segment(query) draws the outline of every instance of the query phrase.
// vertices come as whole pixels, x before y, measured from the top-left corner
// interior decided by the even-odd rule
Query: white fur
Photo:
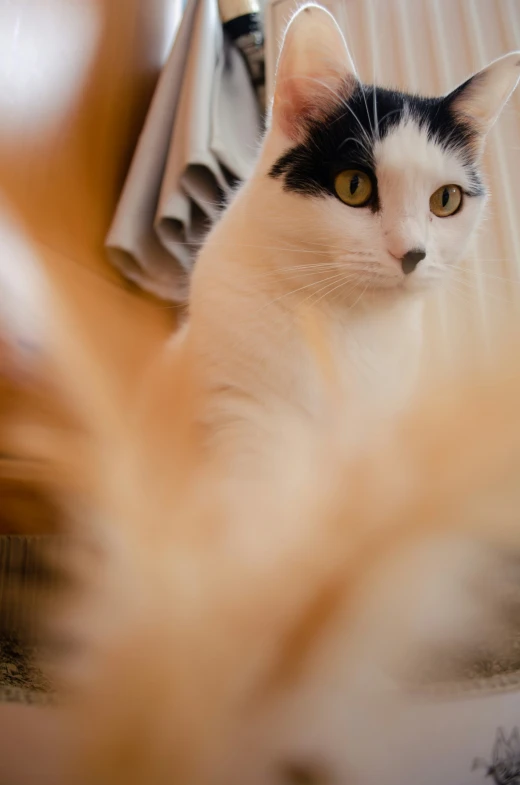
[[[429,202],[431,195],[444,184],[456,184],[468,191],[473,186],[460,154],[442,149],[441,145],[428,139],[426,134],[412,118],[407,118],[375,146],[376,168],[382,209],[380,219],[372,230],[377,239],[381,267],[388,270],[388,277],[402,276],[398,260],[410,249],[419,247],[426,251],[426,256],[411,276],[406,277],[404,285],[412,289],[424,288],[444,276],[460,259],[479,222],[485,202],[483,198],[465,198],[462,209],[448,218],[438,218],[431,212]]]
[[[321,315],[346,398],[352,401],[352,422],[360,421],[362,403],[375,416],[374,403],[390,412],[407,403],[419,365],[422,339],[422,308],[424,292],[441,280],[460,257],[480,218],[483,199],[470,199],[459,214],[448,219],[435,218],[429,211],[429,197],[443,182],[470,185],[460,160],[429,141],[411,121],[397,127],[376,149],[382,212],[350,208],[333,197],[310,198],[283,191],[280,182],[265,175],[287,143],[275,125],[267,136],[255,174],[239,193],[211,234],[198,260],[193,278],[187,341],[195,356],[204,389],[213,392],[206,422],[214,433],[232,422],[250,433],[257,430],[273,403],[289,403],[307,413],[318,411],[322,392],[319,372],[305,342],[296,315],[298,306],[313,306]],[[411,276],[405,276],[396,257],[418,245],[426,247],[427,258]]]
[[[198,259],[193,277],[186,343],[203,391],[209,395],[203,419],[211,435],[237,444],[237,454],[258,444],[275,405],[288,405],[314,415],[322,404],[322,380],[297,318],[298,307],[311,307],[319,314],[341,382],[343,393],[351,403],[349,427],[363,422],[363,410],[372,422],[379,408],[390,413],[406,403],[413,388],[420,357],[422,338],[421,315],[423,293],[456,264],[479,222],[484,198],[466,198],[462,210],[450,218],[436,218],[429,209],[430,196],[444,183],[470,187],[469,176],[458,153],[446,151],[407,117],[374,148],[381,210],[349,208],[333,196],[307,197],[283,190],[281,181],[267,176],[272,165],[299,137],[302,119],[336,94],[345,77],[357,79],[348,49],[334,20],[323,8],[308,6],[296,15],[286,35],[277,76],[271,125],[263,144],[255,172],[238,194],[210,235]],[[414,273],[405,277],[397,257],[418,246],[425,248],[427,256]],[[514,85],[518,70],[511,59],[508,82],[502,63],[500,84]],[[493,94],[484,78],[481,88],[493,104]],[[505,96],[501,89],[497,107]]]
[[[303,68],[310,84],[333,90],[334,72],[330,57],[339,40],[337,27],[320,8],[300,14],[293,35],[286,37],[286,47],[297,46],[298,31],[308,23],[303,52],[282,54],[271,126],[263,144],[256,170],[213,230],[197,262],[192,285],[190,317],[185,346],[195,362],[197,377],[208,398],[202,419],[212,437],[229,450],[238,470],[281,422],[275,414],[287,406],[307,416],[317,417],[325,404],[321,374],[298,321],[298,309],[303,303],[318,312],[348,407],[347,429],[351,438],[366,438],[368,425],[406,405],[414,386],[422,345],[422,307],[424,292],[443,279],[459,260],[480,219],[485,198],[467,198],[459,213],[445,220],[430,213],[430,197],[441,185],[456,184],[467,190],[472,184],[460,155],[430,140],[409,115],[374,147],[381,211],[349,208],[333,196],[308,197],[283,190],[280,180],[267,176],[273,164],[298,138],[297,117],[293,125],[290,113],[307,106],[290,68]],[[258,713],[233,752],[233,770],[222,781],[241,782],[246,770],[248,784],[269,782],[279,760],[327,761],[337,782],[348,782],[356,744],[344,743],[357,719],[353,683],[363,692],[363,706],[367,707],[366,683],[372,682],[388,652],[351,652],[347,627],[337,620],[299,680]],[[462,545],[406,555],[385,583],[399,593],[422,587],[423,593],[387,597],[388,603],[370,609],[366,602],[359,604],[370,613],[354,623],[373,625],[368,636],[354,636],[373,641],[386,609],[400,605],[407,611],[392,633],[380,639],[422,643],[430,636],[451,638],[467,608],[464,595],[465,572],[474,570],[479,556]],[[398,259],[415,246],[425,248],[427,256],[412,275],[405,276]],[[424,629],[409,629],[401,636],[396,629],[422,615],[429,620]],[[437,617],[456,595],[463,601],[454,604],[450,619]],[[437,575],[438,557],[447,559],[441,585]],[[318,57],[327,51],[326,64],[320,75]],[[365,680],[353,663],[366,665]],[[443,602],[435,591],[441,587],[449,598]],[[344,64],[350,60],[343,51],[338,59]],[[349,714],[342,701],[349,694]],[[316,14],[321,24],[312,26]]]

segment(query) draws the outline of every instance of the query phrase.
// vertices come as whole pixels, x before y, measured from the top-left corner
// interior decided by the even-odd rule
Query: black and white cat
[[[407,652],[417,640],[443,639],[468,617],[457,581],[482,566],[480,549],[445,541],[433,548],[430,537],[461,534],[518,544],[518,481],[500,486],[497,470],[519,465],[518,373],[493,378],[495,385],[476,384],[421,402],[395,422],[403,427],[371,447],[363,428],[363,452],[346,465],[336,439],[336,410],[332,410],[323,439],[295,413],[319,414],[327,401],[316,351],[323,347],[341,383],[340,409],[355,426],[362,411],[395,410],[410,398],[421,348],[422,293],[447,275],[477,228],[487,197],[479,165],[485,137],[519,79],[520,52],[501,58],[443,98],[422,98],[360,84],[340,30],[328,12],[311,4],[298,12],[288,28],[280,58],[270,122],[256,168],[209,236],[195,267],[188,321],[171,354],[173,371],[159,391],[152,434],[138,430],[117,385],[104,384],[101,363],[91,362],[90,341],[75,341],[59,307],[51,311],[60,337],[58,365],[99,436],[100,450],[89,453],[99,485],[101,543],[109,543],[106,569],[87,611],[75,605],[72,614],[95,651],[79,686],[80,765],[64,782],[208,785],[328,785],[368,781],[351,777],[361,739],[373,738],[362,722],[371,716],[367,684],[382,661]],[[233,485],[239,514],[221,502],[230,464],[218,459],[216,484],[191,471],[194,450],[183,427],[194,411],[214,440],[230,453],[242,473],[244,454],[265,446],[272,477],[259,473],[256,497],[244,481]],[[306,332],[308,311],[317,316],[322,345]],[[387,706],[382,732],[392,725],[393,713]],[[178,429],[187,443],[171,447]],[[187,395],[174,399],[188,376]]]
[[[298,12],[288,27],[278,65],[270,122],[255,170],[210,235],[198,259],[193,278],[186,341],[212,400],[207,417],[214,430],[239,421],[257,428],[271,401],[290,401],[308,411],[314,411],[319,397],[315,373],[295,313],[304,306],[319,313],[353,413],[365,402],[372,415],[379,404],[393,411],[407,400],[416,378],[422,341],[423,293],[443,280],[462,255],[482,217],[487,195],[480,163],[486,137],[520,76],[520,53],[512,53],[497,60],[443,97],[427,98],[361,84],[343,37],[330,13],[311,4]]]

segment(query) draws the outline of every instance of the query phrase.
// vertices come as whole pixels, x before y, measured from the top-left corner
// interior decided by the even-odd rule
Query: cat
[[[306,345],[322,371],[325,417],[316,421],[283,411],[283,437],[271,451],[274,465],[268,489],[262,476],[255,496],[247,483],[231,506],[224,492],[226,466],[199,464],[192,430],[184,428],[192,400],[189,385],[173,412],[163,386],[173,378],[177,388],[185,383],[182,366],[157,368],[145,383],[157,385],[162,408],[144,416],[139,404],[121,420],[117,389],[109,384],[111,369],[90,362],[90,345],[69,302],[65,304],[53,329],[75,338],[54,350],[54,382],[68,391],[69,408],[79,411],[91,437],[87,463],[93,476],[86,518],[75,524],[80,547],[65,563],[84,587],[67,598],[65,614],[56,610],[50,622],[66,629],[81,646],[59,661],[58,707],[40,710],[11,727],[8,710],[0,710],[0,779],[13,783],[164,785],[172,782],[192,785],[365,783],[359,754],[370,755],[371,715],[387,715],[391,723],[406,694],[374,678],[381,666],[401,674],[420,654],[424,636],[428,646],[468,625],[467,579],[483,562],[482,544],[518,550],[520,543],[520,441],[518,348],[514,344],[505,349],[502,362],[460,379],[440,379],[359,449],[346,448],[337,428],[345,404],[329,371],[328,345],[310,328]],[[13,762],[12,751],[22,743],[32,754]],[[97,548],[93,558],[81,544],[91,536]],[[97,405],[89,407],[88,389]]]
[[[430,99],[360,83],[340,29],[328,12],[311,4],[298,12],[288,25],[278,65],[268,127],[254,171],[208,236],[194,268],[184,344],[206,400],[202,419],[211,438],[229,445],[237,439],[236,453],[250,452],[259,433],[269,426],[265,413],[289,402],[305,416],[316,414],[320,399],[319,381],[302,337],[298,317],[299,308],[313,309],[323,321],[350,413],[348,428],[351,434],[373,420],[377,411],[391,413],[405,406],[417,382],[422,343],[422,310],[425,292],[444,281],[474,236],[485,209],[486,195],[481,159],[486,136],[519,80],[520,56],[515,52],[500,58],[446,95]]]
[[[85,755],[95,782],[276,783],[349,782],[349,746],[339,734],[342,706],[359,707],[358,685],[372,679],[379,663],[372,650],[396,660],[416,641],[412,623],[423,606],[419,579],[431,573],[436,538],[444,525],[453,527],[452,555],[463,575],[481,559],[464,541],[465,526],[486,530],[470,499],[487,500],[486,479],[501,469],[515,432],[514,394],[505,379],[490,395],[469,383],[428,401],[427,412],[412,403],[421,349],[421,312],[424,293],[450,273],[478,228],[487,200],[480,163],[486,136],[519,80],[520,53],[506,55],[441,98],[423,98],[361,84],[340,30],[328,12],[311,4],[294,15],[283,41],[269,122],[256,167],[208,237],[196,263],[191,284],[188,321],[175,347],[176,383],[186,374],[204,436],[241,476],[238,506],[200,480],[196,504],[204,533],[194,546],[184,533],[165,565],[180,578],[161,573],[154,548],[140,548],[131,565],[146,577],[136,582],[144,609],[127,636],[114,636],[101,678],[103,702],[92,701],[85,711],[92,746]],[[351,463],[342,478],[336,473],[345,444],[336,440],[341,424],[345,433],[357,431],[368,457],[362,480]],[[308,312],[317,320],[335,377],[334,407],[306,330]],[[515,522],[516,491],[507,484],[507,502],[493,518],[496,539],[517,537]],[[447,589],[445,598],[429,609],[429,620],[444,614],[453,620],[432,626],[432,637],[446,625],[453,630],[464,616],[450,606],[455,594]],[[406,422],[396,436],[367,434],[366,425],[381,411]],[[148,494],[140,517],[166,526],[164,506],[150,508]],[[385,616],[395,621],[384,646],[374,622]],[[330,510],[331,488],[341,489],[342,513],[337,518]],[[375,613],[369,588],[353,590],[352,575],[362,584],[379,583]],[[411,544],[423,526],[430,530],[422,556]],[[267,449],[268,460],[250,472],[249,455]],[[326,520],[345,523],[338,540],[326,532]],[[498,448],[483,455],[475,433]],[[394,558],[391,543],[399,531],[405,543]],[[355,530],[361,540],[375,532],[365,550],[356,546]],[[140,505],[131,496],[132,514],[138,523]],[[244,484],[244,466],[259,482]],[[338,555],[345,551],[350,555],[349,571]],[[156,651],[150,664],[150,628]],[[123,589],[134,595],[136,589],[120,579]],[[135,664],[121,667],[129,651]]]
[[[478,224],[486,198],[478,165],[485,136],[517,82],[520,54],[500,59],[443,99],[422,99],[360,85],[339,29],[326,10],[308,5],[292,19],[282,48],[269,127],[256,169],[210,235],[194,270],[188,321],[174,348],[152,366],[132,407],[118,395],[111,370],[98,361],[68,302],[50,309],[55,371],[92,434],[86,459],[92,474],[87,525],[102,554],[96,569],[76,569],[88,588],[82,601],[74,594],[66,622],[85,643],[62,697],[62,726],[77,733],[71,768],[63,783],[212,785],[351,782],[357,739],[352,727],[359,716],[369,725],[371,692],[388,695],[387,685],[373,679],[383,663],[398,668],[405,654],[417,652],[416,621],[423,611],[428,638],[460,626],[464,603],[452,603],[470,568],[480,564],[480,542],[517,548],[518,470],[520,462],[519,380],[516,351],[509,351],[501,368],[414,395],[422,294],[460,255]],[[229,463],[238,468],[257,447],[270,459],[255,464],[255,481],[228,487]],[[393,417],[353,443],[342,439],[362,413],[375,418],[380,406]],[[447,587],[447,574],[434,582],[436,543],[449,544],[459,582]],[[199,461],[209,439],[218,446],[214,461]],[[446,591],[430,603],[431,586]]]

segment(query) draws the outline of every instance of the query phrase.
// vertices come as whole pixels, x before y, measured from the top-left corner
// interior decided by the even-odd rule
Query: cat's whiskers
[[[343,147],[345,145],[349,142],[353,142],[360,145],[365,152],[367,156],[367,162],[370,160],[371,156],[370,152],[366,146],[364,140],[353,137],[348,137],[343,140],[339,146],[338,145],[337,152],[339,153]]]
[[[504,262],[508,263],[512,262],[511,257],[482,257],[478,256],[474,261],[485,262]],[[458,264],[462,264],[467,263],[471,259],[466,258],[461,260]]]
[[[380,125],[384,120],[393,115],[402,112],[402,108],[397,108],[386,113],[378,122],[378,134]]]
[[[374,77],[373,82],[373,103],[374,119],[376,131],[375,136],[375,141],[381,142],[379,123],[378,113],[377,106],[377,90],[376,81]],[[375,58],[373,67],[375,73]]]
[[[479,290],[473,281],[469,281],[463,276],[457,276],[453,270],[450,279],[460,285],[465,285],[470,292],[474,292],[476,296],[479,296]],[[506,294],[501,295],[497,293],[486,290],[484,296],[502,303],[506,303],[512,305],[514,304],[514,300],[506,296]]]
[[[207,244],[210,246],[219,247],[240,248],[257,249],[269,251],[278,251],[284,253],[291,252],[314,255],[330,255],[330,251],[339,250],[341,249],[332,246],[328,248],[323,247],[323,250],[313,250],[295,246],[274,246],[259,244],[255,244],[230,242],[226,243],[222,242],[215,242],[211,241]]]
[[[352,115],[359,125],[362,133],[362,137],[356,140],[369,157],[370,157],[371,141],[366,130],[362,125],[360,120],[358,116],[353,109],[349,104],[345,103],[345,107]],[[346,116],[347,112],[345,112],[333,121],[333,125],[335,122],[339,122]]]
[[[347,253],[351,252],[355,253],[358,257],[364,257],[372,259],[375,258],[375,254],[371,251],[364,251],[357,249],[353,249],[344,245],[340,246],[334,245],[327,243],[309,240],[310,239],[306,239],[305,242],[306,245],[316,245],[319,247],[330,248],[334,250],[339,250]]]
[[[360,302],[362,298],[365,294],[369,286],[369,285],[368,281],[364,288],[360,293],[358,297],[355,302],[348,307],[349,310],[351,310]]]
[[[257,311],[253,312],[250,316],[255,317],[270,307],[289,297],[312,288],[313,290],[298,303],[299,308],[308,302],[308,301],[324,292],[327,297],[327,290],[331,287],[335,287],[340,278],[343,283],[352,282],[359,280],[359,275],[358,271],[353,271],[348,268],[337,272],[333,275],[312,282],[284,293],[263,304]],[[240,337],[232,346],[236,348],[241,343]],[[279,335],[284,335],[284,331]]]
[[[281,267],[277,267],[272,270],[268,271],[264,273],[260,273],[257,275],[269,275],[273,273],[275,274],[281,272],[296,271],[310,269],[322,269],[333,266],[336,266],[337,262],[324,262],[320,261],[315,263],[307,263],[299,265],[289,265]]]
[[[362,131],[365,135],[368,142],[370,142],[369,138],[361,122],[357,116],[352,110],[348,103],[342,95],[329,84],[326,82],[315,77],[312,77],[308,75],[301,76],[301,78],[319,85],[330,92],[337,100],[340,105],[344,106],[351,111],[353,115],[357,121]]]
[[[355,280],[358,276],[344,272],[343,274],[337,277],[335,281],[330,281],[305,297],[298,305],[300,307],[305,304],[309,303],[314,306],[338,286],[338,277],[341,284],[350,282],[354,284]]]
[[[334,263],[311,265],[304,265],[297,267],[276,268],[267,272],[261,273],[252,273],[255,280],[260,282],[266,280],[275,279],[283,281],[302,276],[308,277],[312,275],[318,275],[321,271],[326,272],[334,270],[340,271],[340,267],[335,261]]]
[[[352,276],[350,276],[336,284],[331,287],[330,284],[326,291],[316,300],[312,303],[314,307],[320,303],[326,296],[327,298],[331,295],[337,290],[340,289],[342,290],[345,286],[348,283],[352,280]],[[358,280],[350,287],[352,288],[348,291],[352,291],[356,288],[356,284],[359,280],[357,276],[353,276]],[[362,295],[366,290],[368,283],[365,288],[356,301],[354,305],[358,303]],[[333,300],[337,300],[337,296]],[[349,310],[352,306],[349,306]]]
[[[338,272],[333,275],[319,281],[313,281],[295,289],[292,289],[274,298],[263,304],[260,308],[248,315],[249,318],[255,318],[267,309],[287,298],[307,289],[318,286],[323,283],[336,280],[345,274],[342,272]],[[235,347],[239,346],[240,339],[232,346]]]
[[[301,246],[293,246],[289,245],[283,246],[275,246],[260,244],[243,243],[208,240],[206,246],[238,248],[253,248],[286,252],[293,252],[309,254],[324,254],[330,251],[345,252],[345,245],[340,246],[338,245],[309,241],[305,240],[305,245],[316,245],[319,250],[312,249]],[[356,251],[356,255],[371,258],[376,258],[371,252]],[[190,242],[179,242],[178,245],[198,247],[200,243]]]
[[[361,80],[358,80],[359,85],[363,98],[367,115],[368,120],[373,138],[375,139],[375,129],[369,112],[367,100],[366,95],[366,89],[364,85]]]
[[[359,259],[355,256],[351,255],[341,255],[329,262],[320,261],[313,263],[311,262],[298,265],[287,265],[282,267],[277,266],[271,270],[265,272],[266,275],[283,271],[294,271],[310,269],[326,269],[331,267],[348,266],[348,268],[353,270],[368,271],[374,269],[373,264],[377,262],[377,257],[373,256],[368,259]]]
[[[462,298],[464,302],[470,304],[474,303],[474,298],[469,291],[462,288],[457,284],[461,283],[451,278],[446,284],[448,294],[449,293],[455,294],[457,296]]]
[[[362,133],[366,143],[369,147],[365,149],[370,149],[371,141],[369,136],[360,119],[348,102],[342,95],[325,82],[314,77],[305,76],[305,79],[316,83],[328,90],[335,96],[341,106],[343,106],[347,111],[351,113],[354,118],[357,122]],[[332,122],[334,123],[338,122],[346,116],[342,114]]]
[[[477,269],[461,264],[454,267],[460,271],[460,272],[469,273],[477,277],[481,276],[506,283],[520,284],[520,278],[510,278],[487,272],[487,271]],[[479,260],[484,262],[489,261],[499,262],[507,260],[501,260]]]
[[[331,252],[341,252],[345,250],[343,246],[324,246],[320,249],[308,249],[297,246],[275,246],[260,244],[241,243],[231,242],[215,242],[211,241],[206,245],[218,248],[240,248],[255,249],[280,252],[285,253],[289,252],[293,253],[320,256],[330,256]],[[184,245],[199,245],[190,243],[183,243]]]
[[[463,276],[468,273],[476,278],[483,277],[509,284],[520,284],[520,278],[511,278],[502,276],[479,269],[476,269],[467,263],[467,260],[462,260],[458,263],[449,267],[435,263],[430,263],[431,269],[439,270],[449,275],[457,270]],[[508,259],[479,259],[480,262],[504,262]]]
[[[334,281],[330,281],[316,291],[314,291],[307,295],[298,303],[297,309],[300,313],[302,306],[309,304],[312,308],[337,287],[337,277]],[[341,276],[343,279],[340,285],[344,285],[349,282],[352,283],[352,289],[355,285],[355,280],[358,276],[354,274],[347,274],[347,271],[344,271]],[[293,319],[280,334],[281,337],[285,335],[296,319],[296,310],[293,315]],[[316,296],[319,300],[313,300]]]

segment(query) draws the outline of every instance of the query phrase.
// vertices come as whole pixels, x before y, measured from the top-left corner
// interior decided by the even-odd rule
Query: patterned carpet
[[[43,569],[41,557],[46,540],[40,537],[0,536],[0,701],[17,701],[29,703],[46,701],[52,692],[50,683],[37,664],[37,648],[35,644],[35,618],[38,595],[41,588],[48,580],[47,572]]]
[[[42,538],[0,536],[0,701],[45,702],[52,698],[52,685],[37,664],[37,648],[31,631],[36,627],[31,616],[37,607],[38,591],[43,582],[48,585],[49,575],[42,567]],[[419,674],[410,681],[410,686],[415,689],[452,694],[520,688],[520,571],[506,608],[504,630],[499,641],[485,642],[455,657],[438,652],[422,664]]]
[[[51,684],[37,665],[35,661],[35,649],[24,645],[14,639],[2,639],[0,643],[0,701],[34,703],[46,702],[52,694]]]

